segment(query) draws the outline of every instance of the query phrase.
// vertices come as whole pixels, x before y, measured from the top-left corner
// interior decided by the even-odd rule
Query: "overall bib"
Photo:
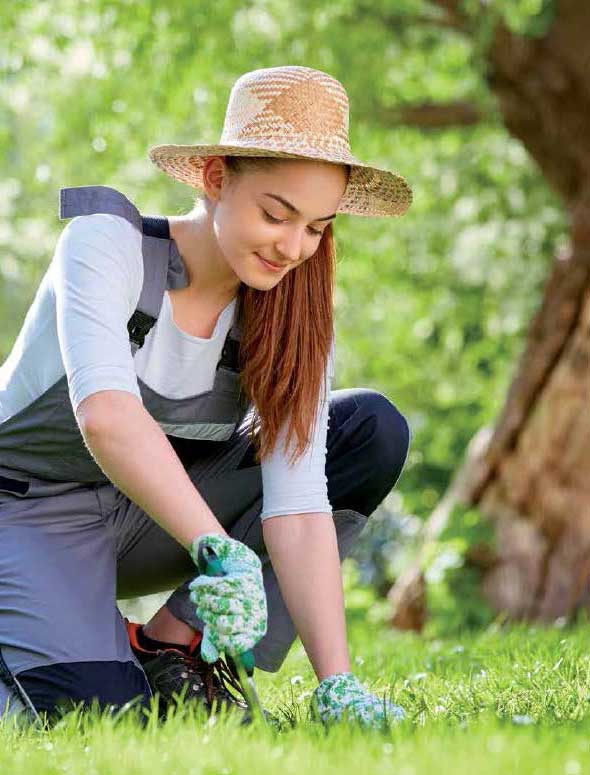
[[[86,671],[89,686],[105,686],[112,675],[115,695],[104,698],[112,703],[150,692],[142,668],[130,648],[125,625],[115,601],[174,588],[166,604],[172,613],[195,629],[204,629],[188,596],[188,583],[198,574],[188,552],[108,479],[87,451],[74,416],[65,375],[30,405],[0,425],[0,711],[19,711],[28,703],[35,706],[34,695],[22,688],[43,678],[43,669],[50,667],[80,683],[80,671]],[[297,635],[264,545],[261,520],[262,484],[260,465],[256,465],[247,431],[256,414],[241,393],[238,355],[241,332],[238,303],[210,391],[176,400],[158,394],[138,378],[143,404],[169,438],[194,485],[230,536],[245,543],[261,557],[268,608],[268,630],[254,649],[257,668],[278,671]],[[370,389],[333,390],[330,395],[326,472],[341,561],[348,554],[371,513],[396,483],[408,454],[410,434],[406,420],[386,397]],[[102,212],[124,217],[141,232],[144,279],[137,307],[128,324],[131,351],[135,354],[158,318],[165,290],[187,286],[186,269],[164,217],[143,216],[123,194],[106,186],[83,186],[60,190],[60,219]],[[136,452],[149,457],[149,449]]]

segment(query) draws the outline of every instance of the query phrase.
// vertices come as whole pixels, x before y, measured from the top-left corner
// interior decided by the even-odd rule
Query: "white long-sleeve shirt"
[[[178,328],[173,319],[170,297],[166,290],[158,320],[134,357],[129,346],[127,323],[137,305],[143,281],[142,237],[138,230],[122,216],[100,213],[73,218],[64,228],[58,240],[53,258],[36,294],[9,357],[0,368],[0,424],[42,395],[49,387],[66,373],[70,399],[74,412],[84,398],[100,390],[114,389],[128,391],[141,399],[137,378],[161,395],[175,400],[211,390],[224,341],[231,325],[236,301],[235,297],[221,313],[210,338],[192,336]],[[282,428],[274,451],[262,462],[263,504],[261,519],[276,515],[315,512],[333,513],[328,499],[325,469],[329,397],[333,374],[334,348],[332,344],[325,377],[325,389],[319,397],[314,433],[303,455],[291,467],[284,445],[286,427]]]

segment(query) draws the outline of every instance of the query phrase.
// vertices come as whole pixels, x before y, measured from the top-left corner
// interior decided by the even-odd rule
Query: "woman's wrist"
[[[346,659],[342,661],[325,667],[316,673],[318,683],[337,675],[348,674],[352,675],[349,660]]]

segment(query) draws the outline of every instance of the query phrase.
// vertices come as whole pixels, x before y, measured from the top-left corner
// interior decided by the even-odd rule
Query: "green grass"
[[[309,697],[315,685],[313,673],[298,641],[279,674],[256,673],[256,683],[265,707],[279,715],[282,728],[241,727],[233,717],[207,718],[203,713],[185,708],[158,725],[154,718],[142,729],[128,715],[117,718],[70,714],[49,731],[17,730],[6,723],[0,731],[0,773],[8,775],[59,773],[92,775],[201,773],[207,775],[332,773],[342,775],[366,773],[484,775],[495,773],[561,773],[568,775],[588,773],[590,766],[590,625],[584,620],[571,627],[492,626],[483,631],[450,638],[428,638],[388,630],[383,622],[385,607],[379,603],[367,614],[365,594],[348,588],[347,597],[350,648],[354,671],[374,692],[387,693],[407,710],[407,719],[388,730],[369,732],[350,727],[326,729],[306,720]]]

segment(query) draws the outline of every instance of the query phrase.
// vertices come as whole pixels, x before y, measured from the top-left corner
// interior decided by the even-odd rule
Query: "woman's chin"
[[[244,284],[254,289],[262,291],[267,291],[272,289],[278,284],[279,280],[270,278],[261,278],[253,273],[250,277],[243,279]]]
[[[252,254],[252,261],[247,264],[247,273],[243,272],[240,279],[247,285],[258,290],[268,290],[274,287],[279,281],[283,277],[284,273],[271,271],[267,268],[256,254]]]

